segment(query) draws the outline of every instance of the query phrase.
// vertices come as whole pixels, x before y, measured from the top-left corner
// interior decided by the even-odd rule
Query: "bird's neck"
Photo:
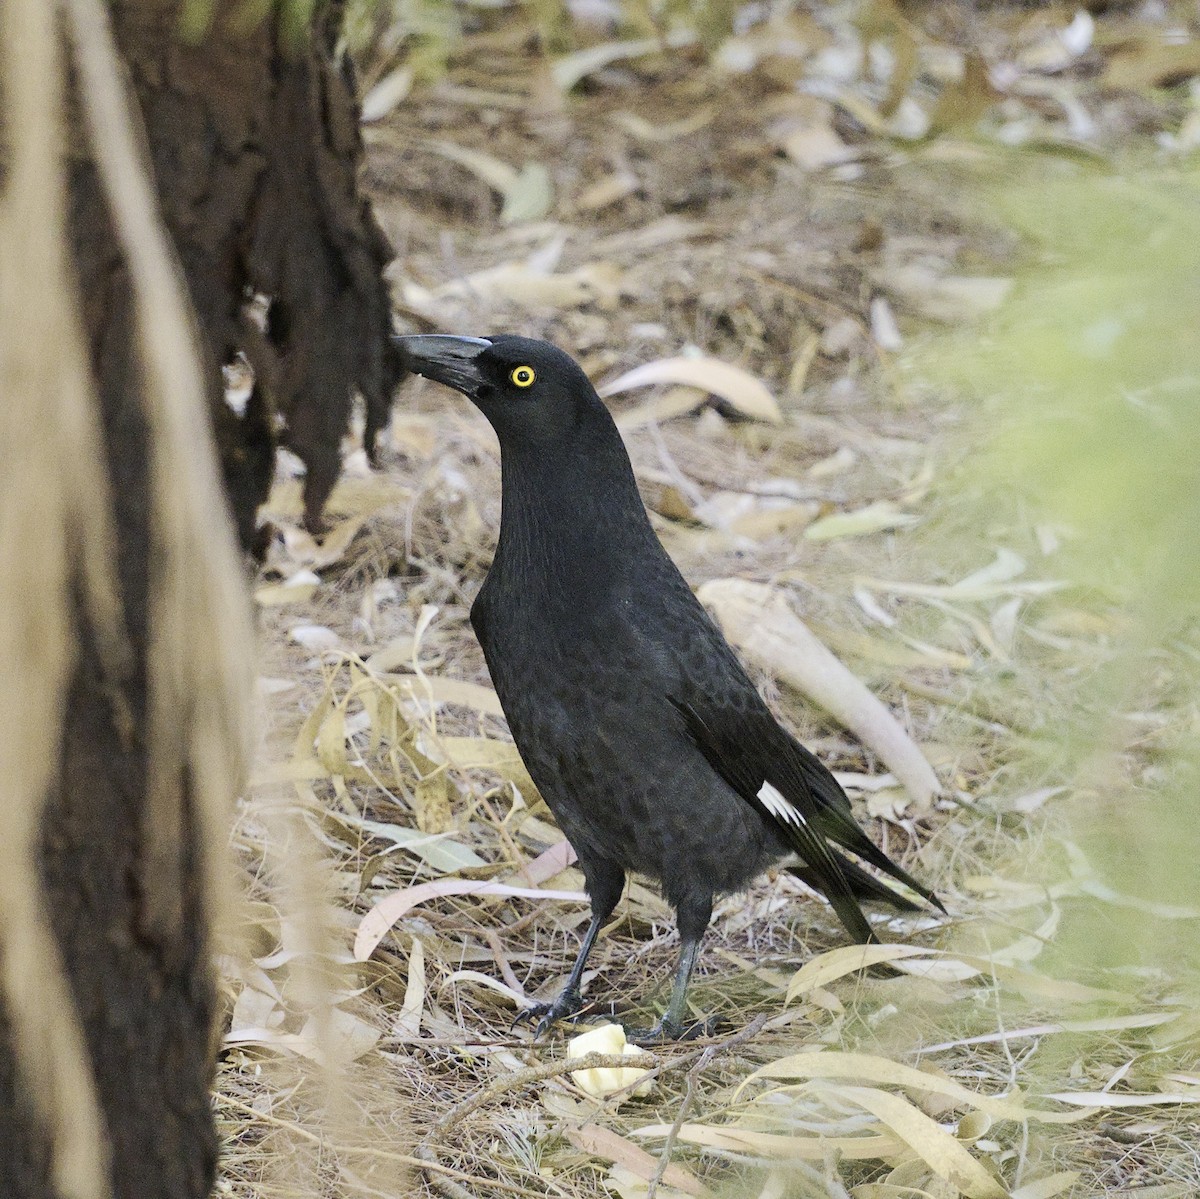
[[[606,417],[576,431],[576,435],[548,445],[521,444],[502,446],[502,514],[500,536],[493,570],[565,596],[606,585],[606,580],[627,574],[638,550],[650,543],[653,553],[662,553],[641,500],[630,463],[616,426]]]

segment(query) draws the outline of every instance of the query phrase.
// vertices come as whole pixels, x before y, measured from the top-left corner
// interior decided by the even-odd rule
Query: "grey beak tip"
[[[439,334],[393,335],[392,341],[399,351],[405,366],[414,373],[444,384],[470,395],[479,387],[482,381],[475,359],[493,345],[489,339]]]

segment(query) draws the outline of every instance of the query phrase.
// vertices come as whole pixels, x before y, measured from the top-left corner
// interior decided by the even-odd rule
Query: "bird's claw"
[[[551,1005],[538,1003],[518,1011],[510,1024],[510,1032],[525,1024],[530,1023]]]
[[[645,1047],[677,1042],[684,1042],[715,1035],[718,1031],[719,1023],[717,1019],[712,1017],[692,1023],[676,1022],[665,1015],[649,1028],[625,1028],[626,1042]]]
[[[533,1039],[540,1040],[558,1021],[569,1019],[578,1014],[583,1006],[583,1000],[578,992],[565,991],[551,1002],[536,1003],[516,1014],[510,1029],[515,1029],[524,1024],[533,1024],[535,1020]]]

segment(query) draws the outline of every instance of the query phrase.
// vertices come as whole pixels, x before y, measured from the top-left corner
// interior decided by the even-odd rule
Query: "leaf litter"
[[[277,532],[260,589],[265,743],[235,831],[249,892],[238,950],[222,958],[229,1021],[215,1104],[227,1142],[219,1193],[242,1196],[419,1194],[648,1195],[1052,1196],[1196,1192],[1194,1021],[1181,980],[1061,959],[1060,913],[1087,901],[1188,922],[1188,905],[1152,904],[1104,884],[1055,825],[1061,777],[1022,775],[1016,748],[1068,703],[1043,682],[1057,675],[1105,617],[1054,574],[1055,537],[1010,513],[954,510],[944,429],[958,414],[892,361],[936,322],[981,323],[1011,295],[1014,241],[955,200],[970,172],[1003,169],[1007,149],[1105,156],[1149,128],[1166,154],[1188,147],[1189,114],[1155,88],[1200,70],[1166,24],[999,5],[970,19],[937,4],[925,18],[884,2],[781,14],[724,38],[706,65],[693,30],[586,42],[544,70],[519,13],[485,15],[488,70],[466,42],[443,81],[426,85],[396,60],[374,72],[367,181],[401,253],[394,275],[400,318],[459,333],[519,330],[570,345],[597,383],[616,378],[612,401],[661,536],[695,584],[765,588],[780,599],[780,647],[749,660],[769,700],[841,775],[862,780],[854,803],[890,853],[932,880],[954,917],[897,916],[880,923],[889,946],[847,947],[827,908],[782,874],[721,902],[702,957],[696,1003],[735,1031],[763,1019],[752,1039],[667,1047],[652,1057],[653,1094],[596,1099],[574,1085],[560,1039],[538,1047],[508,1030],[516,1009],[560,986],[587,918],[579,872],[509,741],[466,617],[498,526],[497,452],[478,420],[453,395],[416,383],[405,388],[379,474],[347,476],[330,499],[331,532],[317,541],[299,527],[299,481],[281,474],[268,510]],[[599,942],[587,983],[599,1019],[663,995],[674,936],[668,908],[637,881]],[[891,722],[857,727],[860,741],[798,699],[826,653],[855,693],[866,683]],[[305,844],[301,899],[287,893],[282,863]],[[1098,104],[1096,73],[1127,100]],[[918,461],[934,473],[914,488]]]

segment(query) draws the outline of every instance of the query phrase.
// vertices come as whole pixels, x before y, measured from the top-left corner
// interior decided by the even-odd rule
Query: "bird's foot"
[[[715,1017],[693,1022],[677,1021],[664,1014],[653,1026],[647,1028],[625,1027],[626,1042],[645,1047],[676,1042],[685,1042],[704,1037],[716,1035],[720,1023]]]
[[[563,990],[552,1002],[536,1003],[518,1013],[510,1026],[514,1029],[523,1024],[534,1024],[534,1040],[540,1040],[549,1029],[560,1020],[568,1020],[578,1015],[585,1005],[579,990]]]

